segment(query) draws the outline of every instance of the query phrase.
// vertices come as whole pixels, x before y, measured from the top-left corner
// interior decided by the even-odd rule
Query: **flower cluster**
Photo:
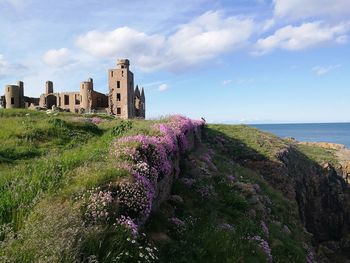
[[[234,183],[236,181],[236,177],[233,175],[230,175],[226,176],[227,180],[230,184]]]
[[[138,227],[131,218],[127,216],[121,215],[118,219],[117,217],[116,224],[119,225],[120,225],[124,227],[129,230],[133,234],[131,235],[136,236],[138,232]]]
[[[269,230],[267,224],[263,221],[261,221],[261,227],[264,234],[267,239],[269,236]]]
[[[260,236],[257,235],[255,236],[247,238],[250,240],[257,241],[259,246],[263,251],[266,256],[267,260],[270,262],[272,262],[272,258],[271,249],[267,241],[265,240]]]
[[[168,220],[171,225],[171,227],[174,231],[179,233],[183,232],[186,228],[186,223],[180,219],[176,217],[173,217]]]
[[[88,196],[85,209],[85,213],[84,216],[86,221],[90,223],[95,223],[108,221],[110,213],[110,209],[109,209],[113,201],[112,192],[108,191],[103,191],[98,189],[98,188],[88,192]]]
[[[145,221],[148,217],[151,211],[153,198],[154,198],[154,188],[147,179],[137,174],[134,174],[134,181],[125,181],[119,184],[116,198],[119,205],[119,212],[124,215],[128,216],[135,220],[137,223],[141,223]]]
[[[308,249],[307,251],[306,262],[308,263],[312,263],[316,262],[314,254],[311,249]]]
[[[118,158],[131,161],[132,168],[147,178],[152,181],[157,181],[158,178],[148,178],[148,177],[152,176],[161,177],[168,175],[171,171],[171,164],[164,146],[157,137],[151,136],[139,135],[135,135],[137,136],[124,137],[120,139],[115,142],[115,150],[114,155]]]
[[[218,229],[230,231],[235,231],[235,229],[233,225],[227,223],[223,223],[219,225],[218,224]]]
[[[185,178],[181,178],[180,181],[188,187],[190,188],[190,187],[194,186],[194,185],[196,182],[196,180],[192,178],[188,178],[184,177]]]
[[[179,153],[188,150],[190,145],[187,137],[190,132],[198,133],[201,125],[205,124],[200,121],[196,122],[182,116],[177,115],[169,117],[166,123],[158,124],[153,127],[160,131],[160,136],[153,136],[139,135],[123,137],[116,140],[113,146],[113,154],[119,162],[119,166],[129,172],[132,176],[132,180],[124,181],[118,184],[116,192],[116,202],[118,203],[119,213],[124,216],[118,223],[121,224],[127,219],[132,221],[135,225],[134,229],[137,229],[137,224],[142,224],[148,217],[151,211],[157,187],[157,183],[165,177],[171,175],[176,168],[172,162],[172,156]]]
[[[145,243],[145,242],[139,242],[139,240],[132,238],[128,238],[125,240],[129,243],[128,247],[129,247],[128,251],[124,251],[120,253],[119,254],[116,258],[117,262],[148,262],[146,263],[154,262],[158,262],[158,256],[157,258],[158,249],[150,244],[151,243],[147,242],[146,243],[146,246],[143,246],[139,243]],[[143,233],[143,237],[145,238],[145,236]]]
[[[211,186],[201,186],[197,188],[197,191],[203,199],[206,199],[214,195],[215,195],[215,191],[213,186],[209,185]]]
[[[162,141],[166,146],[168,150],[173,151],[180,150],[182,153],[188,150],[190,146],[187,135],[192,131],[198,138],[200,133],[200,129],[205,123],[203,120],[195,121],[180,115],[176,115],[169,117],[169,121],[166,123],[158,125],[159,129],[163,136]]]
[[[206,153],[202,155],[201,158],[205,163],[210,164],[212,163],[212,160],[210,155]]]

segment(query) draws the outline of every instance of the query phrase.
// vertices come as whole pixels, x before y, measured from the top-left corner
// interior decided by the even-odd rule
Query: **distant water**
[[[350,123],[324,123],[320,124],[263,124],[251,125],[261,130],[269,132],[283,138],[286,137],[292,137],[299,141],[318,142],[328,142],[342,144],[350,149]]]

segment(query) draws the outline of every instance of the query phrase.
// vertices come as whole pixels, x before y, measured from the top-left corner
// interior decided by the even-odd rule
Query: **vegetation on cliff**
[[[2,262],[313,262],[316,256],[325,257],[322,253],[314,250],[315,240],[306,228],[311,217],[301,208],[300,204],[308,205],[307,200],[296,201],[303,196],[294,188],[304,171],[317,170],[320,162],[336,162],[333,152],[309,146],[301,146],[247,126],[213,125],[202,127],[203,123],[176,116],[150,121],[133,120],[123,121],[101,116],[87,116],[59,113],[46,113],[18,110],[2,110],[0,115],[0,257]]]

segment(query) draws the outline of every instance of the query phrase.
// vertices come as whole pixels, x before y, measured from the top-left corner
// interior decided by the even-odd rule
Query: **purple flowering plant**
[[[268,262],[272,262],[273,256],[272,258],[271,249],[268,242],[260,236],[259,235],[255,235],[257,236],[249,237],[247,238],[252,241],[256,241],[257,242],[259,247],[261,248],[264,253]]]
[[[91,193],[87,201],[86,210],[86,214],[90,221],[94,222],[101,217],[108,216],[106,221],[126,227],[134,234],[138,231],[139,226],[145,222],[150,214],[156,194],[157,185],[160,180],[167,176],[171,176],[174,172],[178,170],[172,162],[172,157],[179,153],[187,151],[190,146],[188,135],[192,132],[195,136],[199,136],[200,127],[205,123],[201,121],[192,121],[191,119],[178,115],[170,117],[162,123],[154,125],[153,127],[159,135],[155,136],[143,135],[142,134],[118,138],[112,145],[112,154],[116,161],[117,169],[124,169],[131,177],[122,180],[108,187],[102,194],[96,191]],[[113,220],[109,217],[113,214]],[[113,207],[113,211],[108,210]]]

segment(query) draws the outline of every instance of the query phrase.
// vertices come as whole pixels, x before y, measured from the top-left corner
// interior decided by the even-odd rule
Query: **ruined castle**
[[[105,95],[94,90],[93,78],[80,84],[80,90],[76,92],[54,92],[53,82],[47,81],[45,87],[45,93],[38,98],[33,98],[24,96],[24,84],[21,80],[15,85],[5,85],[5,95],[0,98],[0,103],[5,109],[18,108],[47,109],[55,108],[72,112],[81,113],[107,113],[123,119],[138,118],[145,118],[145,98],[144,89],[139,90],[138,86],[134,87],[134,75],[129,69],[130,63],[128,59],[117,59],[117,68],[108,70],[108,83],[109,93]]]

